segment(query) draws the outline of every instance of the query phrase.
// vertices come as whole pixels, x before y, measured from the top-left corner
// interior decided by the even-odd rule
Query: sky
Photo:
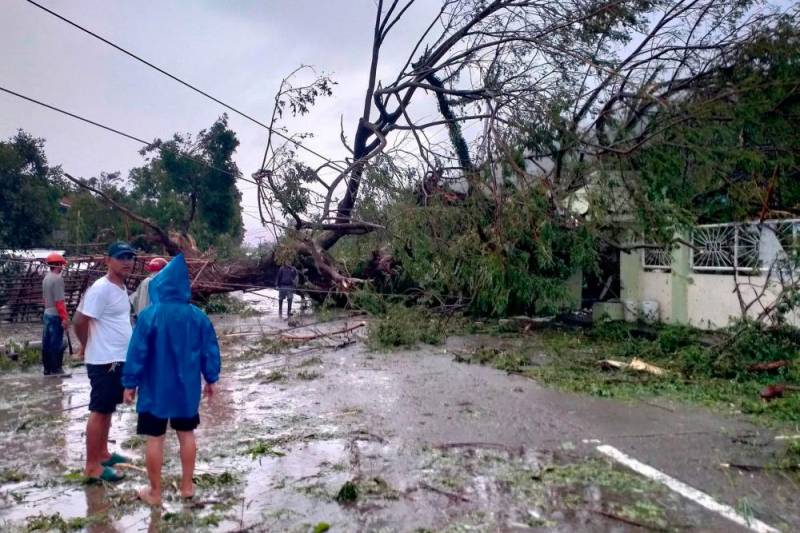
[[[268,122],[274,94],[282,78],[301,64],[314,66],[319,72],[330,73],[336,82],[333,97],[321,100],[308,117],[286,120],[290,131],[312,131],[315,137],[303,143],[334,160],[347,155],[339,139],[340,119],[344,121],[345,134],[351,138],[363,106],[363,94],[367,81],[375,3],[371,0],[238,0],[234,2],[207,0],[36,0],[43,5],[264,122]],[[195,134],[211,125],[226,109],[45,12],[24,0],[0,1],[0,86],[148,140],[169,137],[175,132]],[[19,128],[46,140],[45,150],[50,164],[59,164],[74,176],[89,177],[120,170],[123,176],[143,162],[137,143],[0,92],[0,138],[12,137]],[[380,73],[393,78],[437,10],[438,2],[423,0],[416,3],[385,44]],[[241,142],[234,159],[247,178],[260,166],[268,131],[229,111],[229,123]],[[240,182],[247,242],[255,244],[269,235],[257,219],[255,185]],[[431,113],[434,103],[424,102],[417,112]],[[303,156],[310,165],[322,163],[313,156]]]

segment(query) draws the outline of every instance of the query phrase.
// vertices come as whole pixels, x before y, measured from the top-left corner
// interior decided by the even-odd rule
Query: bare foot
[[[182,485],[180,492],[181,497],[185,499],[189,499],[193,498],[195,490],[194,489],[194,485],[193,483],[186,487]]]
[[[154,506],[159,506],[161,503],[161,498],[160,494],[155,493],[150,487],[144,487],[137,492],[137,496],[143,501],[149,505]]]

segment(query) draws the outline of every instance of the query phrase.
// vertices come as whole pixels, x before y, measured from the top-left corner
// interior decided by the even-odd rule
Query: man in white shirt
[[[136,253],[131,246],[123,242],[115,242],[108,248],[107,275],[95,281],[85,294],[75,317],[75,332],[82,345],[79,355],[84,357],[91,388],[89,408],[90,412],[86,430],[86,456],[85,475],[91,480],[118,481],[125,477],[112,468],[116,464],[127,462],[127,458],[108,451],[108,439],[112,417],[117,405],[123,401],[122,370],[132,332],[130,317],[130,305],[125,280],[132,273]]]

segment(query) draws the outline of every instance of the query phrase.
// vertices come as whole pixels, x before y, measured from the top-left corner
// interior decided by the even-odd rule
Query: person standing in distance
[[[91,387],[89,409],[90,413],[86,429],[86,463],[84,473],[88,479],[119,482],[124,476],[111,467],[117,464],[128,462],[127,458],[116,453],[109,453],[108,440],[112,417],[117,405],[123,401],[123,389],[121,378],[128,346],[132,333],[130,317],[130,304],[125,281],[132,271],[135,259],[135,251],[128,243],[116,242],[109,247],[107,257],[107,274],[93,283],[84,296],[75,318],[75,332],[81,344],[80,356],[84,358]]]
[[[44,376],[65,376],[62,366],[63,362],[63,342],[64,332],[69,328],[69,317],[66,309],[64,283],[62,272],[67,263],[61,254],[54,252],[48,255],[46,260],[49,270],[42,282],[42,289],[44,301],[42,348],[42,360]]]
[[[279,317],[282,317],[283,300],[287,300],[287,317],[292,317],[292,305],[293,295],[297,285],[298,272],[291,264],[287,263],[280,267],[276,276],[276,280],[275,285],[278,291],[278,295]]]

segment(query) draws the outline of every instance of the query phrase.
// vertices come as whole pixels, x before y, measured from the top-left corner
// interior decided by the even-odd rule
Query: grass
[[[525,336],[524,341],[506,349],[480,347],[471,353],[456,355],[456,361],[493,366],[506,371],[516,372],[561,389],[603,397],[623,399],[637,399],[659,397],[752,415],[758,421],[771,425],[800,424],[800,393],[787,393],[784,397],[768,402],[761,400],[759,393],[766,385],[777,383],[800,384],[800,347],[794,342],[794,332],[763,330],[751,324],[745,324],[720,336],[713,347],[704,346],[700,341],[700,332],[682,327],[665,327],[658,330],[649,338],[636,337],[627,325],[610,323],[587,333],[544,330]],[[597,363],[603,359],[615,359],[628,363],[634,356],[669,371],[664,377],[631,370],[603,371]],[[774,374],[758,373],[747,370],[753,363],[789,359],[793,363]]]
[[[227,294],[216,294],[211,296],[205,301],[200,303],[200,307],[208,314],[236,314],[245,317],[256,316],[260,314],[252,305],[245,301]]]
[[[773,467],[779,470],[789,472],[795,479],[800,480],[800,441],[796,440],[792,440],[782,454],[779,455]]]
[[[41,364],[41,349],[31,347],[27,345],[22,345],[11,343],[6,347],[8,354],[0,354],[0,371],[9,371],[27,368]]]
[[[84,530],[90,526],[103,520],[105,516],[101,515],[86,517],[77,517],[66,519],[58,513],[48,515],[42,514],[29,517],[26,519],[24,531],[30,532],[39,531],[47,532],[54,531],[64,532]]]
[[[147,437],[139,434],[128,437],[125,441],[122,442],[121,447],[125,449],[137,449],[143,447],[147,441]]]
[[[271,335],[264,335],[254,346],[240,353],[233,359],[237,361],[249,361],[259,359],[269,354],[274,355],[280,354],[285,352],[297,344],[297,341],[288,340]]]
[[[297,378],[299,379],[308,381],[317,379],[323,376],[318,372],[306,370],[302,370],[297,373]]]
[[[359,495],[359,491],[357,485],[352,481],[346,481],[342,486],[338,492],[335,498],[338,503],[345,505],[354,503],[358,499]]]
[[[262,372],[258,372],[254,377],[254,379],[258,380],[260,384],[267,384],[279,381],[284,381],[287,377],[285,374],[279,371],[271,371],[267,373]]]
[[[313,356],[311,357],[306,359],[296,366],[302,367],[307,366],[313,366],[320,365],[324,362],[323,361],[320,356]]]
[[[3,469],[0,473],[0,484],[15,483],[23,481],[27,479],[27,475],[24,473],[14,469]]]
[[[194,476],[193,481],[198,488],[219,488],[237,484],[239,482],[239,478],[231,472],[226,471],[218,474],[208,473],[202,473]]]
[[[444,341],[444,333],[441,320],[423,308],[398,305],[391,305],[384,314],[376,317],[369,324],[367,345],[374,350],[389,350],[401,347],[412,347],[420,343],[439,345]]]
[[[273,442],[259,439],[253,443],[247,448],[247,452],[251,457],[253,459],[267,455],[275,457],[281,457],[285,455],[285,453],[279,450],[275,449]]]

